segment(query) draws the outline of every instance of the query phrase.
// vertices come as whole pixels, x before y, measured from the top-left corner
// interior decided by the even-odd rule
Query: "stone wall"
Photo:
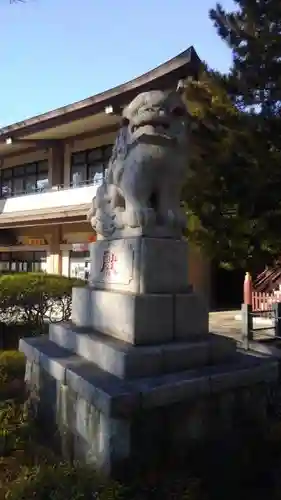
[[[127,462],[129,466],[145,461],[147,466],[151,461],[164,456],[168,449],[175,458],[185,452],[190,445],[233,435],[235,431],[240,430],[248,424],[266,426],[269,400],[269,393],[274,384],[259,382],[249,387],[240,386],[210,395],[195,397],[187,402],[176,403],[168,406],[139,411],[126,416],[126,408],[122,416],[107,414],[92,404],[86,393],[79,394],[65,384],[54,378],[35,362],[27,361],[26,372],[26,381],[29,392],[30,407],[41,422],[55,445],[59,442],[61,450],[66,459],[76,459],[98,467],[106,473],[112,473],[116,463],[119,471]]]

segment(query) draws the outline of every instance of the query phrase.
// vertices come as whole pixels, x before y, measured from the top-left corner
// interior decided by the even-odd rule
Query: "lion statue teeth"
[[[186,225],[186,219],[180,207],[180,198],[182,186],[185,179],[188,162],[188,113],[179,91],[165,92],[156,90],[139,94],[123,111],[123,122],[115,142],[104,182],[98,189],[88,216],[92,226],[99,238],[113,237],[116,231],[120,231],[131,228],[161,227],[184,229]]]

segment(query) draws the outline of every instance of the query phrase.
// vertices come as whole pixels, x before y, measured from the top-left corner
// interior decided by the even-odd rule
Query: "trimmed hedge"
[[[25,398],[25,386],[24,382],[25,366],[25,358],[23,354],[18,351],[0,351],[0,402],[12,398]],[[1,419],[1,409],[0,411],[0,421]],[[0,425],[0,431],[1,429],[1,423]]]
[[[25,358],[24,354],[18,351],[10,350],[12,351],[0,351],[0,384],[4,382],[4,383],[11,382],[16,379],[23,379],[25,371]]]
[[[26,323],[35,325],[41,327],[47,321],[64,321],[69,319],[71,315],[72,291],[73,286],[84,286],[85,282],[81,280],[73,279],[58,275],[53,275],[41,273],[15,273],[0,275],[0,313],[2,322],[6,323]]]

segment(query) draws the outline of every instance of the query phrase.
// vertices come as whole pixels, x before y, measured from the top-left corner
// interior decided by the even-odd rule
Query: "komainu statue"
[[[185,217],[180,208],[180,198],[182,186],[185,179],[188,162],[188,113],[179,91],[168,92],[155,90],[138,95],[123,111],[123,122],[115,143],[104,182],[98,189],[96,196],[93,201],[88,217],[99,238],[114,237],[114,232],[136,228],[154,227],[159,226],[181,230],[185,228],[186,222]]]

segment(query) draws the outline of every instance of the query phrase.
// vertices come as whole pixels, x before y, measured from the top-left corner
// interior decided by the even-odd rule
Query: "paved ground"
[[[235,316],[241,314],[241,311],[233,310],[229,311],[213,312],[209,313],[209,331],[218,334],[233,338],[237,341],[241,341],[241,321],[235,320]],[[273,336],[273,331],[272,327],[266,328],[261,324],[254,326],[254,340],[267,340]]]
[[[239,314],[241,311],[235,311],[231,311],[213,312],[209,313],[209,331],[215,333],[223,335],[240,340],[241,332],[241,322],[234,319],[235,315]]]

